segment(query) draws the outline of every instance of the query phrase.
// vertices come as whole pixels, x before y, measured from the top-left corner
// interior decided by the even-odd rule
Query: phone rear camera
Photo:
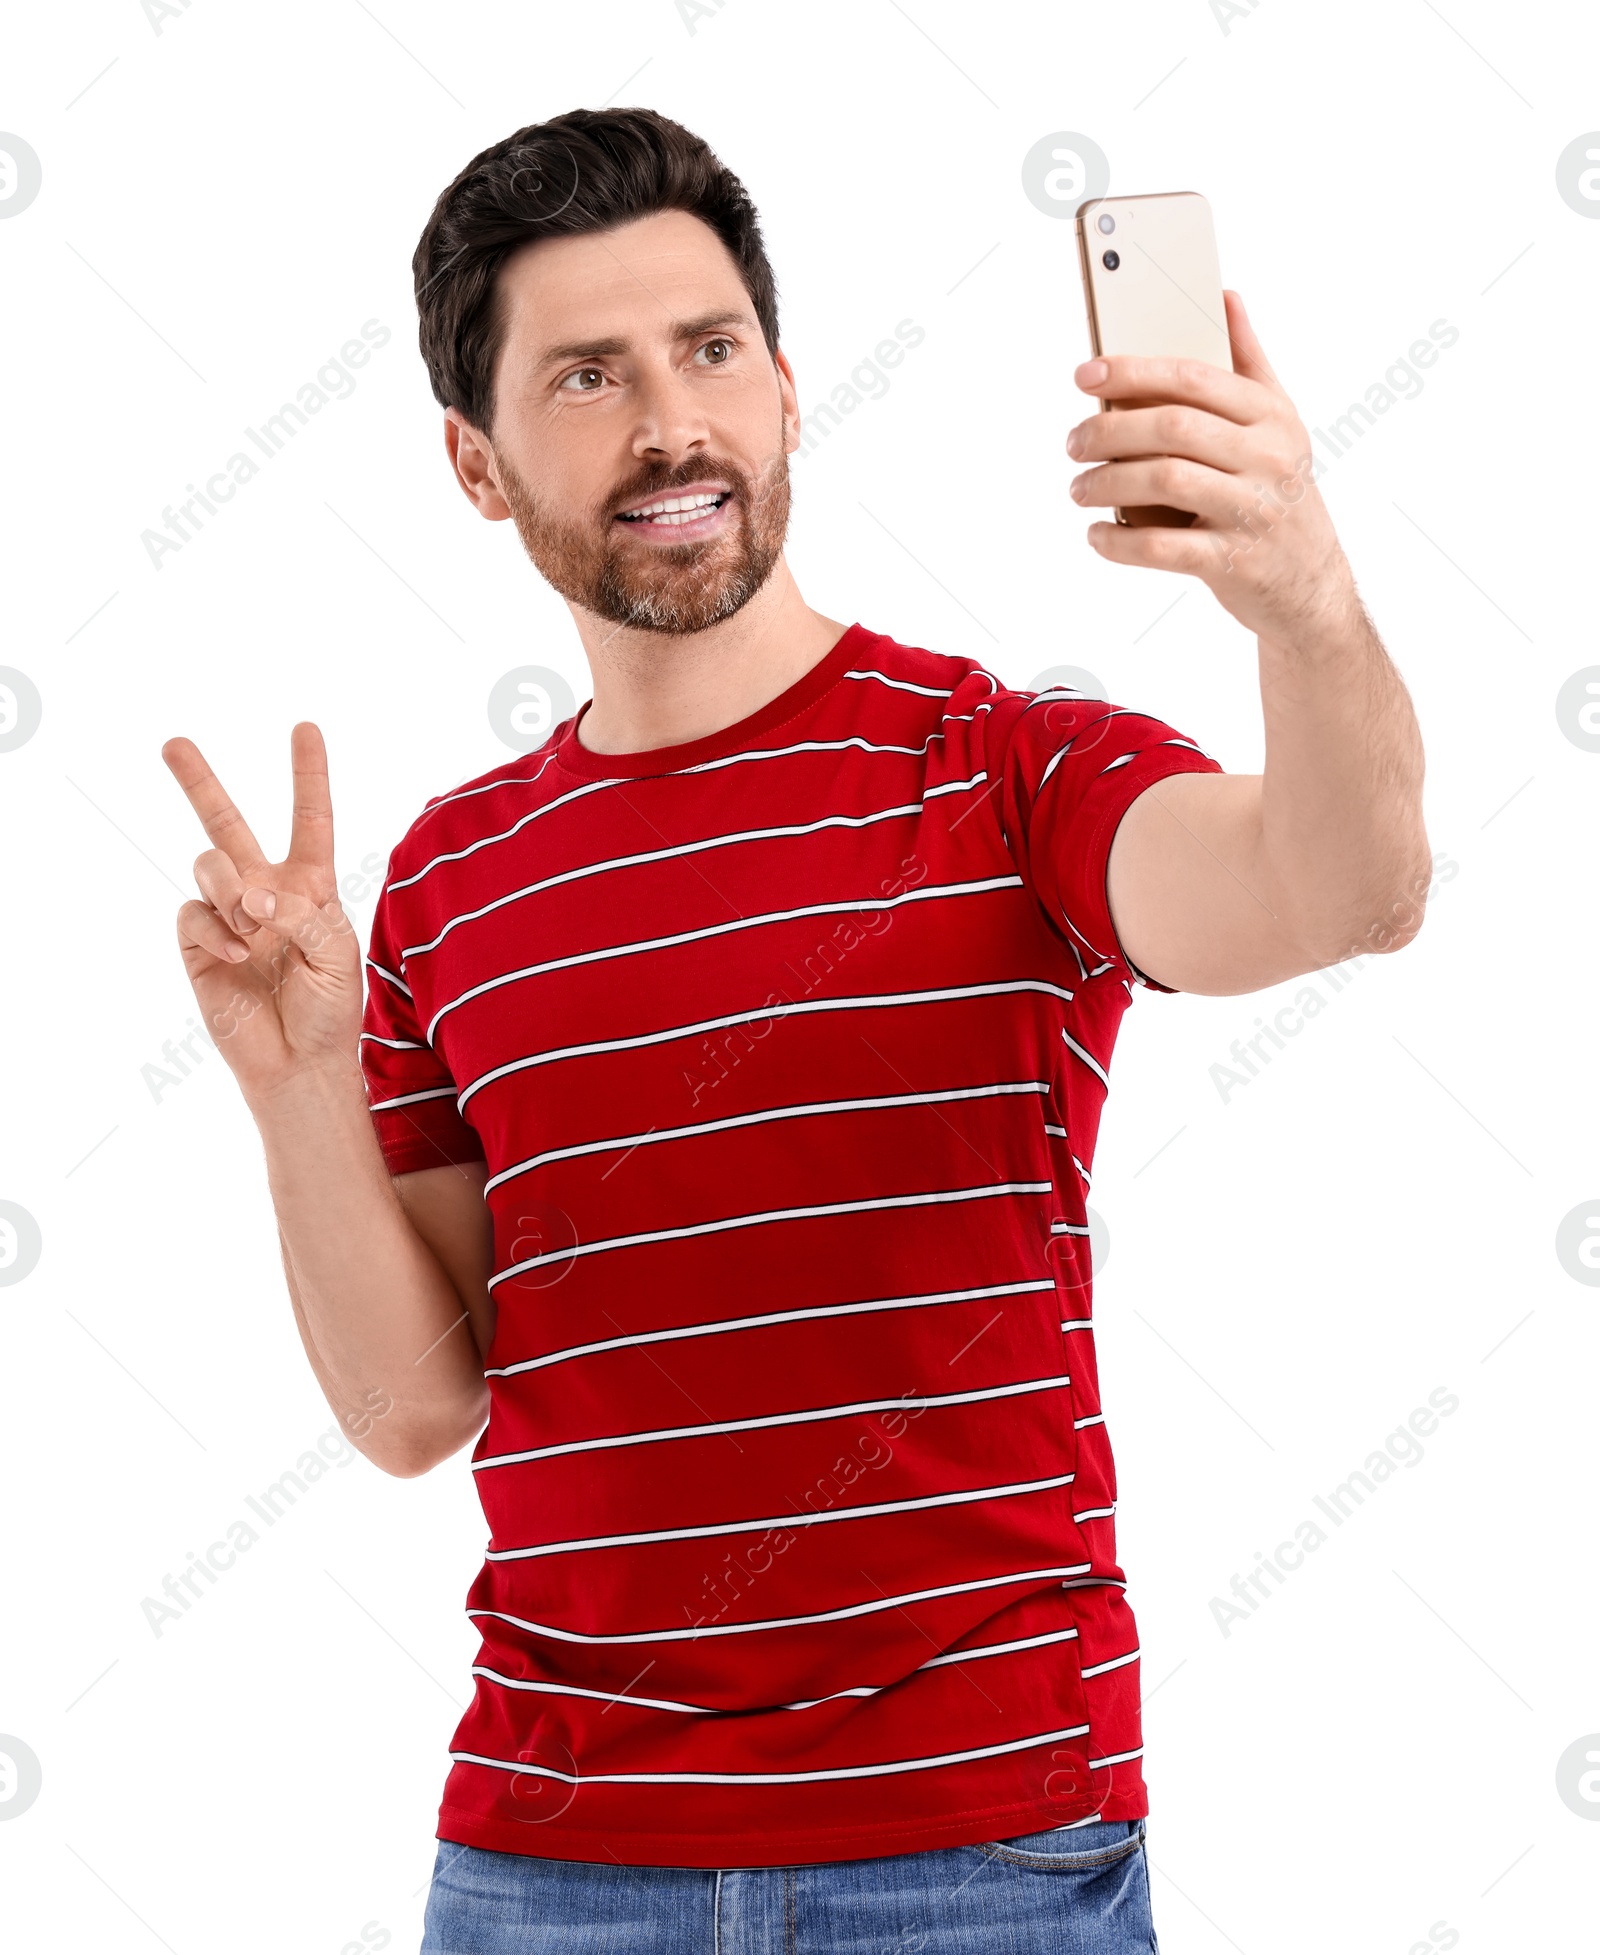
[[[1109,213],[1102,213],[1097,220],[1098,229],[1104,234],[1108,235],[1115,230],[1115,218]]]
[[[1114,250],[1108,250],[1103,254],[1102,262],[1107,271],[1115,271],[1120,265],[1120,255]]]

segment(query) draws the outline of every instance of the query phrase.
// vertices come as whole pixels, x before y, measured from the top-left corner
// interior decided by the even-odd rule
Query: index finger
[[[1259,383],[1221,367],[1196,359],[1112,354],[1083,364],[1076,370],[1075,379],[1080,390],[1107,401],[1176,402],[1196,406],[1244,426],[1262,419],[1273,406],[1273,395]]]
[[[162,756],[199,817],[210,841],[229,855],[237,869],[248,880],[247,871],[266,865],[266,859],[251,829],[194,743],[179,735],[162,745]]]

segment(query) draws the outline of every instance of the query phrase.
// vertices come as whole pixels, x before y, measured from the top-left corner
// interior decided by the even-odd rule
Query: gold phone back
[[[1093,352],[1198,359],[1232,370],[1232,360],[1210,204],[1196,192],[1101,198],[1080,206],[1077,225]],[[1161,508],[1117,509],[1117,520],[1138,526],[1156,523],[1185,527],[1195,520],[1191,513]],[[1103,234],[1096,222],[1103,212],[1113,216],[1115,230]],[[1114,251],[1120,261],[1114,271],[1104,267],[1105,252]],[[1132,407],[1146,403],[1127,401],[1118,405]]]

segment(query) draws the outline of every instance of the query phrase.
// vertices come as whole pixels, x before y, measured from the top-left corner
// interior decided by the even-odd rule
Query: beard
[[[756,474],[714,456],[700,456],[673,469],[649,469],[608,496],[598,509],[567,522],[537,499],[498,448],[494,452],[502,491],[527,554],[548,583],[567,600],[620,627],[667,634],[700,633],[735,614],[762,588],[782,552],[791,505],[787,456],[781,440],[775,453]],[[631,543],[616,521],[616,512],[631,503],[660,497],[710,477],[728,483],[735,519],[720,536],[673,545]]]

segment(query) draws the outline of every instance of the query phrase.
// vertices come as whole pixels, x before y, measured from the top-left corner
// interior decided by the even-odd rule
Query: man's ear
[[[793,454],[800,445],[800,413],[793,373],[781,346],[774,350],[773,359],[779,378],[786,454]]]
[[[495,480],[493,449],[487,436],[473,427],[455,407],[448,407],[444,417],[444,439],[453,472],[463,492],[487,521],[508,520],[511,511]]]

